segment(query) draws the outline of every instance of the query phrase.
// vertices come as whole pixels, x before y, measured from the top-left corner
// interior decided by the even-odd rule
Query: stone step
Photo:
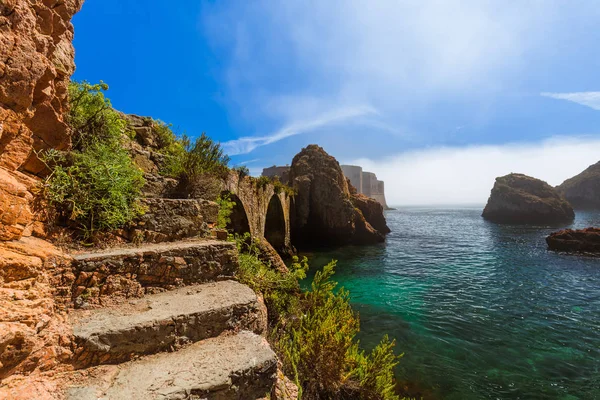
[[[121,295],[125,297],[140,296],[144,292],[143,288],[152,287],[171,288],[179,286],[228,279],[233,277],[238,267],[238,255],[235,243],[206,239],[193,240],[143,245],[136,247],[115,248],[105,251],[74,254],[73,269],[74,279],[72,299],[83,295],[86,302],[100,302],[99,297],[115,298]]]
[[[76,346],[74,367],[81,368],[101,364],[111,364],[127,361],[138,355],[151,354],[175,349],[186,344],[221,335],[224,331],[237,330],[250,330],[261,334],[266,328],[266,311],[255,294],[249,287],[232,280],[184,287],[175,290],[146,296],[142,299],[132,301],[113,309],[102,309],[91,311],[74,311],[71,316]]]
[[[152,399],[210,399],[214,400],[237,399],[249,400],[263,398],[272,388],[276,380],[277,358],[265,339],[251,332],[244,331],[234,335],[208,339],[188,346],[176,352],[157,354],[116,366],[95,367],[87,371],[89,376],[95,377],[76,387],[67,388],[66,395],[67,400],[95,400],[100,399],[121,400]]]

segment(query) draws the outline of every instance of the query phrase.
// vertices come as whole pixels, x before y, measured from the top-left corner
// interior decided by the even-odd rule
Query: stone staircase
[[[107,399],[259,399],[270,393],[277,380],[277,357],[261,334],[267,329],[266,307],[250,288],[233,280],[238,266],[237,250],[234,243],[201,238],[186,238],[175,242],[147,243],[142,245],[74,255],[71,295],[75,308],[70,314],[75,346],[73,365],[77,370],[65,393],[68,400]]]

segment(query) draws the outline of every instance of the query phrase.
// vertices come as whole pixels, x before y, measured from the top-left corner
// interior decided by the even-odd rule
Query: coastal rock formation
[[[55,368],[58,364],[69,360],[72,354],[70,349],[71,337],[70,330],[56,300],[69,275],[69,257],[48,243],[40,239],[29,237],[18,241],[0,242],[0,381],[13,374],[22,374],[37,371],[45,371]],[[0,399],[3,393],[0,389]]]
[[[585,170],[579,174],[565,181],[555,188],[577,209],[600,209],[600,162],[590,166]]]
[[[292,234],[294,242],[301,246],[306,245],[319,245],[352,243],[359,244],[370,244],[384,241],[386,232],[377,230],[353,204],[348,184],[336,159],[328,154],[320,147],[316,145],[309,145],[293,158],[290,173],[290,180],[292,185],[297,192],[295,199],[294,218],[292,225]]]
[[[28,229],[34,220],[30,205],[32,197],[30,192],[37,182],[29,174],[35,175],[43,173],[45,165],[37,159],[36,152],[49,148],[66,149],[69,145],[69,130],[64,117],[68,107],[67,90],[70,77],[74,70],[73,28],[70,19],[81,8],[82,0],[46,1],[3,0],[0,5],[0,240],[12,240],[31,233]]]
[[[384,234],[390,233],[391,231],[387,225],[383,212],[384,206],[378,201],[365,195],[356,193],[351,195],[352,204],[361,211],[363,215],[370,225],[378,231]]]
[[[592,227],[578,230],[567,229],[552,233],[546,239],[549,249],[557,251],[573,252],[592,253],[600,254],[600,228],[595,228]]]
[[[482,215],[485,219],[499,223],[548,224],[570,223],[574,218],[574,211],[570,204],[553,188],[544,181],[521,174],[511,174],[497,178],[489,199]]]

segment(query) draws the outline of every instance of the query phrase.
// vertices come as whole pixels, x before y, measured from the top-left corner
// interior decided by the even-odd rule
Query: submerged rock
[[[359,201],[368,212],[366,216],[353,202],[353,197],[350,192],[348,184],[336,159],[328,154],[320,147],[316,145],[309,145],[294,157],[290,171],[290,182],[297,192],[295,199],[294,216],[292,223],[292,233],[295,243],[301,246],[343,244],[351,243],[358,244],[369,244],[385,241],[385,233],[389,232],[386,225],[382,207],[373,208],[371,202]],[[374,227],[370,222],[374,223],[378,228]]]
[[[482,215],[485,219],[499,223],[548,224],[570,223],[574,218],[574,211],[570,204],[553,188],[544,181],[521,174],[511,174],[497,178],[489,199]]]
[[[546,239],[549,249],[557,251],[573,252],[596,253],[600,254],[600,228],[589,227],[584,229],[577,230],[567,229],[552,233]]]
[[[600,162],[590,166],[585,170],[579,174],[565,181],[556,188],[576,209],[600,209]]]

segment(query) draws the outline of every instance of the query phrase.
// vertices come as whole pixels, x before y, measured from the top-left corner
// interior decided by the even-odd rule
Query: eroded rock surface
[[[536,224],[559,224],[572,222],[574,218],[574,211],[570,204],[552,187],[545,182],[522,174],[512,174],[497,178],[489,199],[482,215],[485,219],[499,223]]]
[[[37,175],[44,171],[44,165],[38,159],[35,152],[50,148],[64,149],[69,146],[69,129],[65,121],[66,111],[68,107],[67,90],[70,77],[74,70],[73,29],[70,19],[81,8],[82,0],[46,1],[3,0],[0,5],[0,240],[17,239],[32,232],[26,232],[34,219],[30,204],[32,197],[30,193],[37,182],[22,173]]]
[[[567,229],[552,233],[546,239],[549,249],[557,251],[571,252],[590,253],[600,254],[600,228],[591,228],[580,229],[580,230]]]
[[[68,361],[71,356],[71,332],[59,305],[55,301],[56,288],[61,286],[61,278],[63,271],[68,271],[69,257],[45,241],[34,238],[24,238],[19,241],[0,242],[0,380],[13,374],[30,373],[34,371],[46,371],[56,367],[59,363]]]
[[[565,181],[555,188],[577,209],[600,209],[600,162],[590,166],[581,173]]]
[[[292,225],[292,235],[299,246],[338,244],[350,243],[365,244],[381,242],[385,240],[384,232],[378,230],[371,225],[360,210],[353,204],[348,184],[336,159],[328,154],[320,147],[316,145],[309,145],[294,157],[290,172],[291,183],[297,192],[295,199],[294,219]]]

